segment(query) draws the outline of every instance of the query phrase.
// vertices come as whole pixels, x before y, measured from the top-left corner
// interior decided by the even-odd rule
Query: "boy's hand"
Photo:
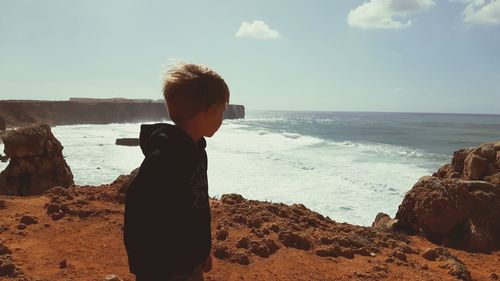
[[[212,268],[212,259],[210,254],[204,262],[202,266],[203,268],[203,272],[207,272],[211,270]]]

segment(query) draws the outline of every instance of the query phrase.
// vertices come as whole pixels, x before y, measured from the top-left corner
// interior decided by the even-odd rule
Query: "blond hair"
[[[203,65],[197,64],[189,64],[181,63],[169,69],[164,80],[163,89],[163,93],[171,120],[176,124],[184,121],[192,117],[197,113],[201,111],[205,111],[212,105],[220,104],[229,102],[229,89],[225,82],[217,72]]]

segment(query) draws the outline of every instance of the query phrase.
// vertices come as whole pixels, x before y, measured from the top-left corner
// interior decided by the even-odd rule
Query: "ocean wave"
[[[440,160],[444,160],[449,158],[449,156],[443,154],[428,152],[421,150],[408,147],[379,143],[366,143],[360,142],[343,141],[339,142],[330,142],[330,145],[352,148],[357,149],[363,152],[376,154],[396,156],[405,158],[416,159],[425,159]]]

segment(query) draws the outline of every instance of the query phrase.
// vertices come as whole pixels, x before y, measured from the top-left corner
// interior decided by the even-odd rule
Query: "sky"
[[[232,104],[244,104],[247,110],[373,111],[394,112],[430,112],[500,114],[500,0],[298,0],[274,1],[206,0],[202,1],[60,0],[0,0],[0,99],[32,99],[65,100],[71,97],[107,98],[111,97],[160,99],[163,75],[168,66],[180,61],[205,64],[219,73],[229,85]]]

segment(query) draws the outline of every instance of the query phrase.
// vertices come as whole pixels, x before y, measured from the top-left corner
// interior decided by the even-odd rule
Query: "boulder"
[[[428,176],[421,178],[406,195],[396,214],[397,228],[410,233],[420,233],[433,242],[472,251],[480,251],[485,252],[500,249],[500,191],[500,167],[499,163],[500,142],[492,143],[483,144],[476,148],[461,149],[455,152],[451,164],[443,165],[432,177]]]
[[[397,212],[398,228],[410,233],[420,233],[433,242],[472,251],[481,251],[486,252],[500,248],[500,220],[500,189],[491,183],[483,181],[473,181],[457,179],[443,179],[427,176],[421,178],[406,195]]]
[[[118,188],[118,194],[126,194],[127,191],[132,181],[137,175],[139,171],[139,168],[135,168],[129,175],[121,175],[112,183],[110,184],[113,186],[117,186]]]
[[[479,180],[483,179],[486,174],[487,174],[489,161],[485,158],[473,153],[469,153],[465,159],[464,164],[464,176],[469,179],[475,180]]]
[[[311,242],[309,238],[298,233],[286,230],[279,233],[279,240],[287,247],[289,247],[304,250],[309,250],[311,246]]]
[[[139,139],[137,138],[117,138],[115,142],[116,145],[127,146],[139,146]]]
[[[73,185],[73,175],[62,154],[63,147],[59,141],[54,137],[49,126],[45,124],[36,124],[31,126],[10,131],[3,135],[3,141],[5,146],[4,150],[10,161],[7,167],[0,174],[0,194],[24,196],[41,194],[45,191],[56,185],[66,187]]]
[[[463,173],[464,167],[464,162],[466,157],[471,151],[471,149],[461,149],[459,150],[454,152],[451,165],[452,165],[455,171],[461,174]]]
[[[390,219],[392,218],[388,215],[384,213],[378,213],[371,227],[375,229],[384,231],[393,230],[397,224],[397,220],[395,219]]]
[[[476,148],[461,149],[454,152],[453,158],[451,164],[445,164],[436,173],[432,174],[441,178],[462,178],[472,180],[483,180],[486,176],[490,176],[500,171],[500,142],[495,143],[491,142],[489,143],[485,143]]]
[[[485,178],[485,180],[493,184],[498,188],[500,188],[500,172],[498,172],[494,174]]]
[[[230,194],[223,194],[221,197],[221,202],[225,204],[233,205],[235,204],[240,203],[245,200],[244,199],[241,195],[232,193]]]

